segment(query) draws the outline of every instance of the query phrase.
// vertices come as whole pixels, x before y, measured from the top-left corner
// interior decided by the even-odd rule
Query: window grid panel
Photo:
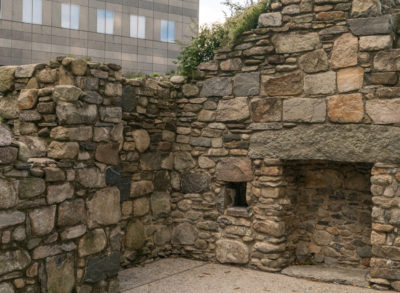
[[[32,3],[33,8],[32,13],[32,23],[35,24],[42,24],[42,0],[33,0],[33,5]]]
[[[168,42],[168,21],[166,20],[161,20],[161,41],[164,42]]]
[[[106,10],[106,24],[105,33],[108,34],[113,34],[114,26],[114,12],[112,11]]]
[[[174,43],[175,41],[175,21],[161,20],[161,41],[164,42]]]
[[[32,0],[23,0],[23,22],[28,23],[32,23]]]
[[[70,19],[71,15],[70,10],[70,5],[68,4],[62,4],[61,7],[61,26],[64,28],[70,28],[71,26]]]
[[[105,20],[105,10],[99,9],[97,11],[97,32],[100,33],[105,33],[105,25],[106,27]]]
[[[145,33],[146,31],[146,18],[143,16],[139,16],[138,19],[138,38],[145,39],[146,37]]]
[[[173,43],[175,42],[175,22],[173,21],[169,21],[168,24],[168,42]]]
[[[23,0],[23,14],[22,21],[26,23],[38,24],[42,24],[42,0]]]
[[[71,27],[69,28],[77,30],[79,29],[79,23],[80,9],[79,5],[71,5],[71,11],[70,13],[71,17],[70,21]]]
[[[133,38],[137,38],[138,36],[138,16],[136,15],[130,15],[130,36]]]
[[[145,39],[146,35],[145,36],[146,18],[143,16],[132,15],[134,14],[130,15],[130,35],[132,38],[136,38]]]

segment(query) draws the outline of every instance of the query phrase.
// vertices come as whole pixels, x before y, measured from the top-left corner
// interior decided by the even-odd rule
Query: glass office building
[[[181,44],[187,42],[197,30],[199,13],[199,0],[64,0],[0,0],[0,65],[14,65],[47,62],[51,57],[63,56],[89,57],[97,61],[116,63],[122,65],[125,72],[138,73],[166,73],[176,68],[173,63],[181,49]]]

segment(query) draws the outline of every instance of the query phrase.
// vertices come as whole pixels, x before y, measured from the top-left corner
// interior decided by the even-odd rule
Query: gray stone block
[[[215,96],[227,96],[232,94],[232,82],[231,78],[227,77],[218,77],[214,78],[211,78],[203,82],[202,85],[203,87],[201,91],[200,96],[204,97]]]
[[[351,32],[355,35],[362,36],[366,35],[389,34],[393,32],[394,26],[394,22],[393,17],[389,15],[385,15],[385,16],[366,18],[350,19],[347,21],[350,27]]]
[[[88,260],[88,264],[86,270],[85,281],[89,283],[95,283],[99,281],[107,278],[112,277],[117,275],[120,268],[120,252],[115,252],[103,257],[93,257]]]
[[[254,134],[250,140],[249,156],[254,159],[257,158],[267,158],[287,160],[325,160],[349,162],[400,162],[400,151],[396,142],[400,140],[400,129],[396,127],[381,126],[353,125],[314,125],[312,126],[300,126],[290,129],[286,129],[278,131],[270,130]]]
[[[260,91],[260,75],[257,71],[253,73],[240,73],[236,75],[233,79],[234,83],[233,92],[235,96],[251,96],[258,95]]]

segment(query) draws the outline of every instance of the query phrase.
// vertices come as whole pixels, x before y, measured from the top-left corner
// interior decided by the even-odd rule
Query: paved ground
[[[121,292],[126,293],[195,293],[199,292],[210,293],[261,293],[265,292],[278,293],[374,293],[383,292],[365,288],[332,284],[328,283],[316,282],[290,277],[284,275],[267,273],[233,266],[228,266],[217,264],[213,264],[179,258],[169,258],[150,263],[142,267],[137,267],[122,271],[120,274]]]

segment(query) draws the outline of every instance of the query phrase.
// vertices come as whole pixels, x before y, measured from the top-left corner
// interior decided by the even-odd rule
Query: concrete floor
[[[121,292],[126,293],[190,293],[194,292],[215,293],[259,293],[263,292],[280,293],[359,293],[365,292],[376,293],[380,291],[365,288],[310,281],[305,279],[295,278],[279,274],[274,274],[233,266],[222,265],[190,260],[181,258],[168,258],[149,263],[142,267],[135,267],[120,272],[119,279],[120,277]]]

